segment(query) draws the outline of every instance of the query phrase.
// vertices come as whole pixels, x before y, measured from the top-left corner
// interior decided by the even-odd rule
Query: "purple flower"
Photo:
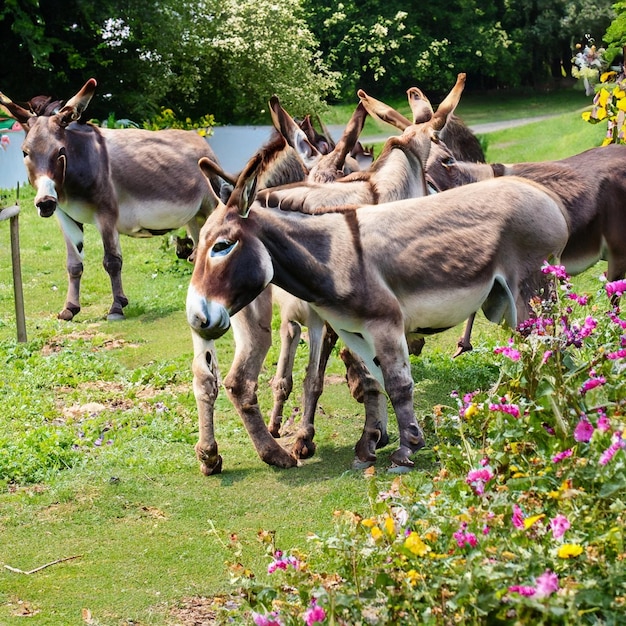
[[[572,292],[571,292],[566,295],[567,298],[575,301],[579,304],[583,306],[587,304],[588,300],[588,296],[586,295],[579,295]]]
[[[570,278],[566,271],[564,266],[558,265],[560,266],[545,264],[540,270],[545,274],[551,274],[559,280],[566,281]]]
[[[254,624],[257,626],[282,626],[282,622],[278,618],[278,612],[273,612],[266,614],[252,613]]]
[[[476,495],[483,495],[486,485],[493,477],[493,471],[487,466],[480,469],[471,470],[467,475],[466,479],[466,483],[472,487]]]
[[[616,351],[606,354],[606,357],[611,360],[615,360],[623,358],[626,358],[626,348],[623,348]]]
[[[512,347],[513,341],[511,338],[509,341],[509,346],[499,347],[494,348],[494,354],[502,354],[507,357],[514,361],[518,361],[520,358],[520,352],[516,349]]]
[[[558,463],[565,459],[566,458],[571,457],[573,453],[572,449],[567,449],[558,453],[554,456],[552,458],[552,462],[554,463]]]
[[[591,373],[591,377],[584,382],[581,386],[580,390],[579,390],[582,395],[586,394],[589,391],[597,387],[604,385],[606,381],[605,377],[601,376],[596,376]]]
[[[311,626],[317,623],[321,623],[326,619],[326,614],[323,608],[317,605],[317,602],[315,598],[312,598],[310,607],[304,612],[304,619],[307,626]]]
[[[598,413],[597,428],[600,432],[608,432],[610,429],[610,421],[606,413],[603,409],[598,409]]]
[[[475,534],[471,532],[466,531],[467,525],[466,523],[463,523],[460,529],[454,533],[453,532],[453,537],[456,541],[458,546],[461,547],[468,546],[472,548],[476,546],[478,542]]]
[[[509,592],[518,593],[523,596],[531,596],[535,595],[536,591],[535,587],[530,586],[518,585],[513,585],[508,588]]]
[[[300,567],[300,563],[298,559],[292,556],[284,557],[282,551],[277,550],[274,555],[274,559],[268,566],[268,573],[270,574],[274,573],[277,569],[286,570],[288,566],[292,566],[294,569],[298,570]]]
[[[541,360],[541,364],[543,365],[552,357],[553,353],[553,351],[551,350],[547,350],[545,351],[544,352]]]
[[[587,443],[591,440],[594,430],[594,428],[585,415],[582,415],[574,431],[574,439],[578,442],[582,442]]]
[[[622,434],[620,431],[616,431],[612,436],[613,441],[609,448],[602,453],[599,460],[599,464],[603,465],[607,465],[613,458],[618,451],[622,449],[626,448],[626,440],[622,439]]]
[[[516,503],[513,507],[512,522],[515,527],[519,529],[524,529],[524,516],[522,510]]]
[[[559,587],[559,581],[557,575],[549,570],[547,570],[536,579],[536,597],[541,598],[546,597],[557,591]]]
[[[570,527],[570,522],[564,515],[558,514],[555,518],[551,519],[549,524],[554,538],[557,539],[561,538]]]
[[[605,286],[606,291],[609,298],[615,297],[619,297],[626,292],[626,280],[621,280],[607,283]]]
[[[516,418],[520,417],[520,410],[518,406],[514,404],[500,403],[493,403],[489,405],[489,410],[494,411],[498,411],[510,414],[511,415]]]

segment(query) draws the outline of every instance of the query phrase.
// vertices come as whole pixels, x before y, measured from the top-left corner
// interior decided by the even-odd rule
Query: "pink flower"
[[[554,463],[558,463],[565,459],[566,458],[571,457],[573,453],[572,449],[567,449],[563,451],[558,453],[554,456],[552,458],[552,462]]]
[[[254,624],[257,626],[282,626],[282,622],[278,618],[278,612],[273,612],[266,614],[252,613]]]
[[[517,585],[513,585],[508,588],[509,592],[518,593],[524,596],[531,596],[535,595],[536,591],[535,587],[529,586]]]
[[[489,410],[494,411],[498,411],[510,414],[511,415],[516,418],[520,417],[520,410],[518,406],[514,404],[502,403],[493,403],[489,405]]]
[[[326,614],[323,608],[317,605],[317,602],[315,598],[312,598],[310,607],[304,612],[304,619],[307,626],[311,626],[317,623],[321,623],[326,619]]]
[[[556,279],[563,280],[568,280],[569,276],[566,271],[564,266],[549,265],[547,264],[540,269],[545,274],[550,274],[554,275]]]
[[[614,296],[619,297],[626,292],[626,280],[621,280],[607,283],[605,286],[606,291],[609,298]]]
[[[559,587],[559,581],[557,575],[549,570],[547,570],[536,579],[536,596],[540,598],[546,597],[557,591]]]
[[[591,439],[594,431],[594,427],[589,421],[586,416],[582,415],[574,431],[574,439],[578,442],[583,442],[588,443]]]
[[[541,364],[543,365],[552,357],[553,353],[553,351],[551,350],[547,350],[545,351],[544,352],[541,360]]]
[[[484,494],[485,486],[493,477],[493,471],[487,466],[480,469],[471,470],[467,475],[466,479],[466,483],[472,487],[476,495],[480,495]]]
[[[494,354],[502,354],[507,357],[514,361],[518,361],[520,358],[520,352],[516,349],[512,347],[513,340],[511,338],[509,341],[509,346],[501,347],[496,347],[494,350]]]
[[[512,522],[515,527],[519,529],[524,529],[524,516],[522,510],[516,503],[513,507]]]
[[[598,412],[597,429],[601,432],[608,432],[610,429],[610,421],[603,409],[599,409]]]
[[[580,389],[580,393],[583,395],[592,389],[604,385],[606,381],[605,377],[601,376],[595,376],[593,375],[583,383]]]
[[[468,546],[472,548],[476,546],[478,542],[475,534],[471,532],[466,531],[467,525],[466,523],[463,523],[460,529],[454,533],[453,532],[453,537],[456,541],[458,546],[461,547]]]
[[[563,515],[559,514],[549,522],[550,528],[555,539],[561,538],[570,527],[570,521]]]
[[[606,357],[611,360],[615,360],[623,358],[626,358],[626,348],[623,348],[616,351],[609,353],[606,354]]]
[[[277,550],[274,555],[274,559],[268,566],[268,573],[270,574],[274,573],[277,569],[286,570],[288,566],[292,566],[294,569],[298,570],[300,567],[300,563],[297,558],[291,556],[283,557],[283,551]]]
[[[613,458],[617,452],[621,449],[626,448],[626,440],[622,439],[622,434],[620,431],[616,431],[613,435],[613,441],[609,448],[602,453],[599,460],[599,464],[603,465],[607,465]]]
[[[8,146],[10,143],[10,138],[6,135],[0,135],[0,147],[5,150],[6,150]]]

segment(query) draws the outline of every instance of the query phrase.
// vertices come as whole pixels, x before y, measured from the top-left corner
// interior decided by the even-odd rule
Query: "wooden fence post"
[[[14,296],[17,330],[17,338],[18,342],[27,342],[22,279],[19,238],[19,185],[18,183],[16,203],[14,206],[5,208],[0,211],[0,221],[10,220],[10,233]]]

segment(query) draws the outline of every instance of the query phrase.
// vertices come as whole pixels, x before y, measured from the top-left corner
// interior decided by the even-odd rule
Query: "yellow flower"
[[[386,533],[390,536],[394,536],[395,534],[395,523],[393,518],[389,516],[387,516],[384,521],[384,528]]]
[[[411,586],[415,586],[420,581],[424,580],[424,576],[413,569],[412,569],[407,572],[407,575],[408,581]]]
[[[583,553],[583,547],[579,544],[564,544],[559,547],[557,554],[558,558],[564,558],[564,559],[576,557]]]
[[[596,108],[595,113],[595,118],[600,121],[605,119],[608,116],[606,108],[605,108],[601,106]]]
[[[582,113],[582,119],[585,121],[589,122],[591,117],[591,113],[590,111],[586,111]]]
[[[626,111],[626,97],[621,97],[617,102],[617,108],[622,111]]]
[[[611,93],[606,89],[602,88],[598,94],[598,102],[597,102],[601,108],[606,108],[606,106],[611,97]]]
[[[379,540],[383,535],[382,531],[378,526],[374,526],[371,530],[370,532],[372,537],[375,541]]]
[[[375,518],[366,518],[361,521],[361,524],[367,528],[371,528],[375,526],[377,522],[376,522]]]
[[[415,532],[411,532],[406,538],[404,542],[404,547],[414,554],[418,556],[423,556],[432,549],[419,537],[419,535]]]
[[[473,416],[478,413],[478,408],[476,403],[471,403],[466,409],[464,413],[464,418],[469,419]]]
[[[527,529],[531,528],[535,523],[544,517],[545,517],[545,514],[539,514],[537,515],[528,517],[523,520],[524,524],[524,528]]]

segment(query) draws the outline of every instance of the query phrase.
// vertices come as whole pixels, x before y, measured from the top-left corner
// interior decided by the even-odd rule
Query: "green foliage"
[[[626,4],[623,0],[612,5],[615,14],[615,18],[608,27],[603,38],[608,45],[606,55],[608,62],[612,61],[617,55],[623,53],[624,46],[626,46]]]
[[[143,128],[150,130],[156,130],[172,128],[172,129],[195,130],[202,136],[207,137],[212,133],[212,128],[215,124],[215,120],[213,114],[208,114],[203,116],[197,120],[192,120],[188,117],[184,120],[179,120],[172,109],[162,108],[160,113],[149,120],[144,121]]]
[[[500,375],[497,386],[452,394],[453,404],[433,407],[439,470],[431,479],[419,473],[389,481],[370,472],[370,502],[367,508],[338,512],[331,531],[309,537],[312,544],[310,557],[299,550],[283,554],[269,533],[261,535],[268,545],[268,578],[255,575],[233,563],[233,582],[243,590],[258,623],[298,624],[316,606],[321,623],[356,623],[366,615],[369,624],[529,623],[544,624],[617,624],[626,616],[624,523],[626,487],[626,382],[623,376],[626,358],[626,322],[617,307],[610,307],[607,295],[626,293],[626,280],[609,284],[594,296],[576,294],[561,268],[546,267],[546,272],[558,276],[562,286],[552,296],[535,302],[535,314],[506,344],[493,350],[499,359]]]

